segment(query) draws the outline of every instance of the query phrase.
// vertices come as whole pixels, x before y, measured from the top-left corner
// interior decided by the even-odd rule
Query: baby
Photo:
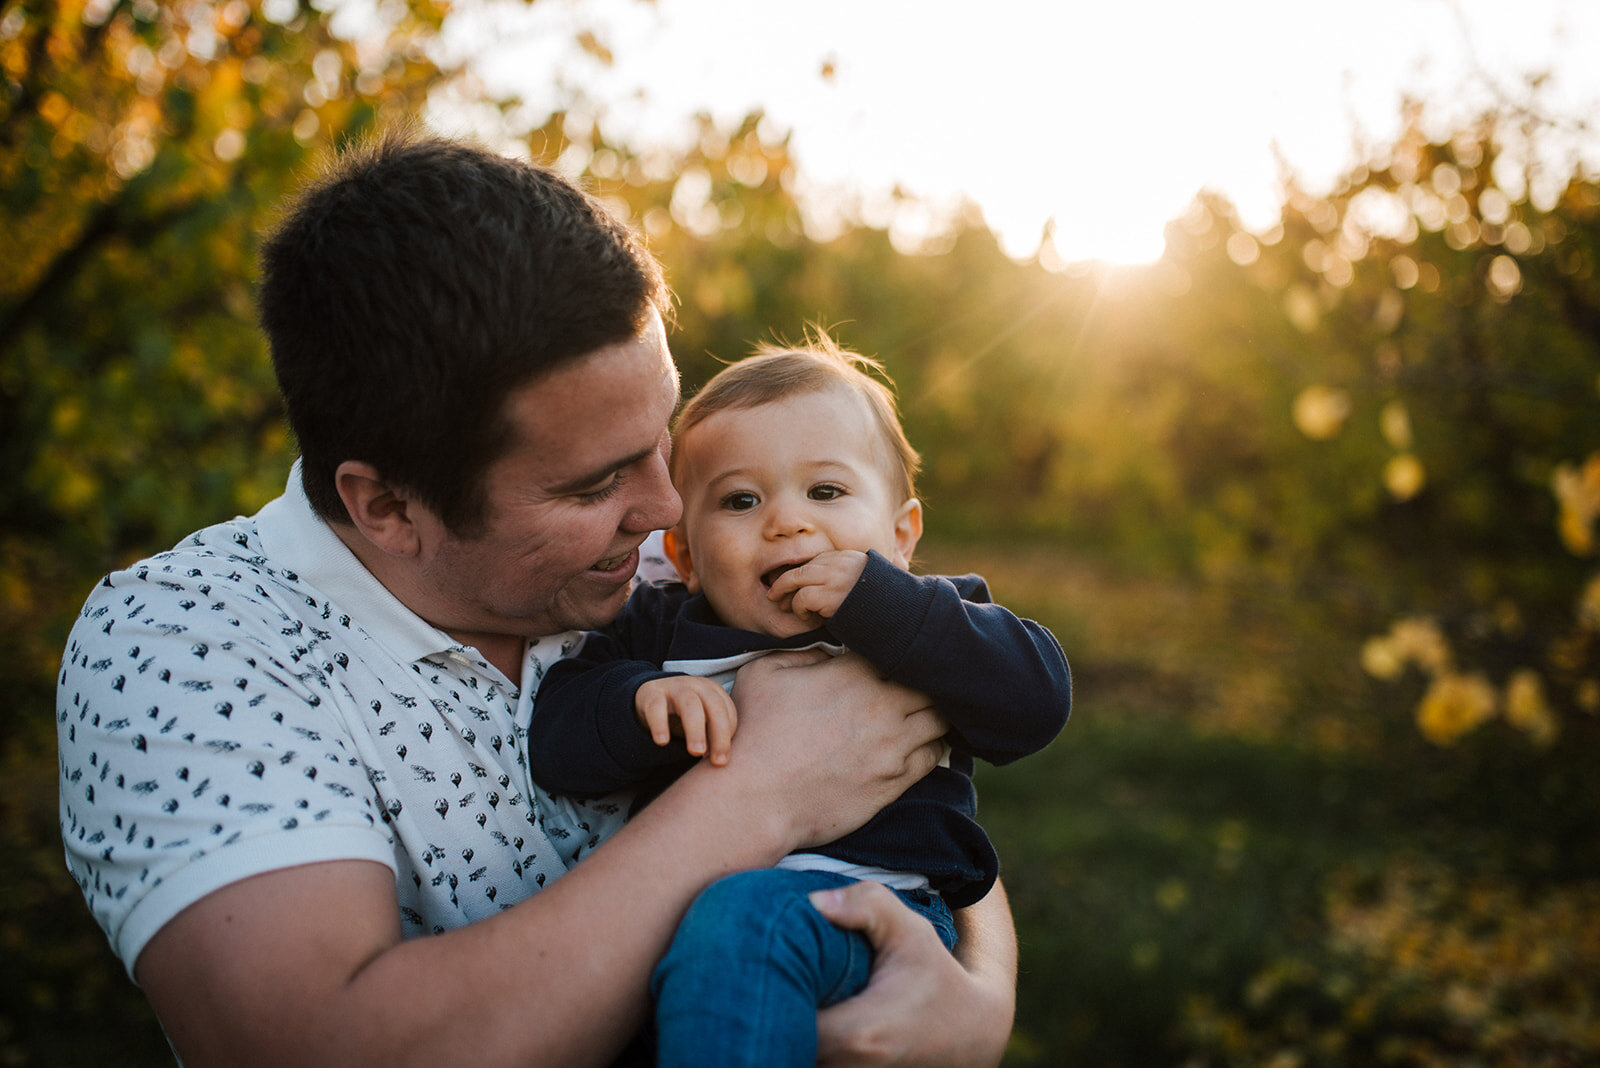
[[[659,1065],[812,1065],[816,1055],[816,1010],[860,991],[869,974],[872,949],[862,934],[833,927],[808,903],[807,894],[867,878],[886,884],[933,923],[947,947],[956,944],[950,910],[981,900],[996,880],[999,860],[974,818],[973,756],[999,765],[1038,750],[1058,734],[1069,713],[1071,690],[1068,664],[1051,632],[992,603],[982,578],[917,576],[907,570],[922,531],[922,506],[913,493],[919,457],[906,438],[880,366],[820,338],[804,348],[768,348],[719,372],[682,410],[674,427],[673,479],[684,500],[683,518],[664,544],[683,581],[641,585],[615,622],[549,671],[538,692],[529,743],[534,778],[548,790],[586,796],[632,788],[647,796],[701,758],[724,765],[737,727],[737,710],[727,689],[740,665],[774,650],[813,649],[864,656],[885,677],[927,694],[950,725],[946,761],[860,829],[822,848],[788,856],[775,869],[736,873],[708,887],[691,907],[654,975]]]

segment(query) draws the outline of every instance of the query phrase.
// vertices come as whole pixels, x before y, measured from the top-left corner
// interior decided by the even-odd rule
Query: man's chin
[[[595,591],[591,596],[571,599],[562,605],[555,621],[557,631],[599,629],[614,621],[627,601],[632,584],[623,584],[610,592]]]

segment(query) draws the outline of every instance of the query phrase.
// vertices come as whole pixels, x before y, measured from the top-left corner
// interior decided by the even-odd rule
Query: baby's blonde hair
[[[813,330],[804,344],[794,346],[760,342],[751,356],[726,366],[684,405],[673,425],[674,458],[685,432],[719,411],[750,409],[790,397],[845,386],[865,401],[889,450],[888,472],[892,485],[905,501],[915,496],[915,480],[922,461],[904,433],[892,384],[881,362],[844,349],[822,331]]]

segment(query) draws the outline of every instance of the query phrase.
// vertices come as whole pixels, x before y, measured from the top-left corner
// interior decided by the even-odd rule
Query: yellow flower
[[[1416,717],[1419,729],[1430,741],[1440,745],[1451,745],[1495,714],[1496,691],[1483,675],[1476,673],[1469,675],[1445,672],[1435,679],[1417,708]]]
[[[1558,724],[1546,699],[1539,675],[1530,669],[1523,669],[1514,673],[1508,681],[1505,693],[1505,717],[1509,723],[1527,732],[1536,744],[1546,746],[1553,742],[1558,732]]]

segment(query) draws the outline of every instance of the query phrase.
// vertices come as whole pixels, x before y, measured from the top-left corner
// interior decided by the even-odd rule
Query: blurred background
[[[66,629],[99,575],[277,495],[294,452],[253,315],[254,250],[276,204],[332,145],[408,115],[561,168],[637,227],[666,265],[679,302],[673,348],[691,387],[762,338],[798,338],[810,322],[887,363],[926,466],[924,568],[986,573],[1000,600],[1053,626],[1074,664],[1078,702],[1064,735],[1041,756],[978,774],[982,816],[998,844],[1022,942],[1022,984],[1009,1065],[1576,1065],[1600,1061],[1600,564],[1600,163],[1597,7],[1587,2],[1267,4],[985,5],[504,0],[0,0],[0,634],[0,857],[0,1065],[170,1064],[160,1033],[65,874],[56,822],[53,685]]]

